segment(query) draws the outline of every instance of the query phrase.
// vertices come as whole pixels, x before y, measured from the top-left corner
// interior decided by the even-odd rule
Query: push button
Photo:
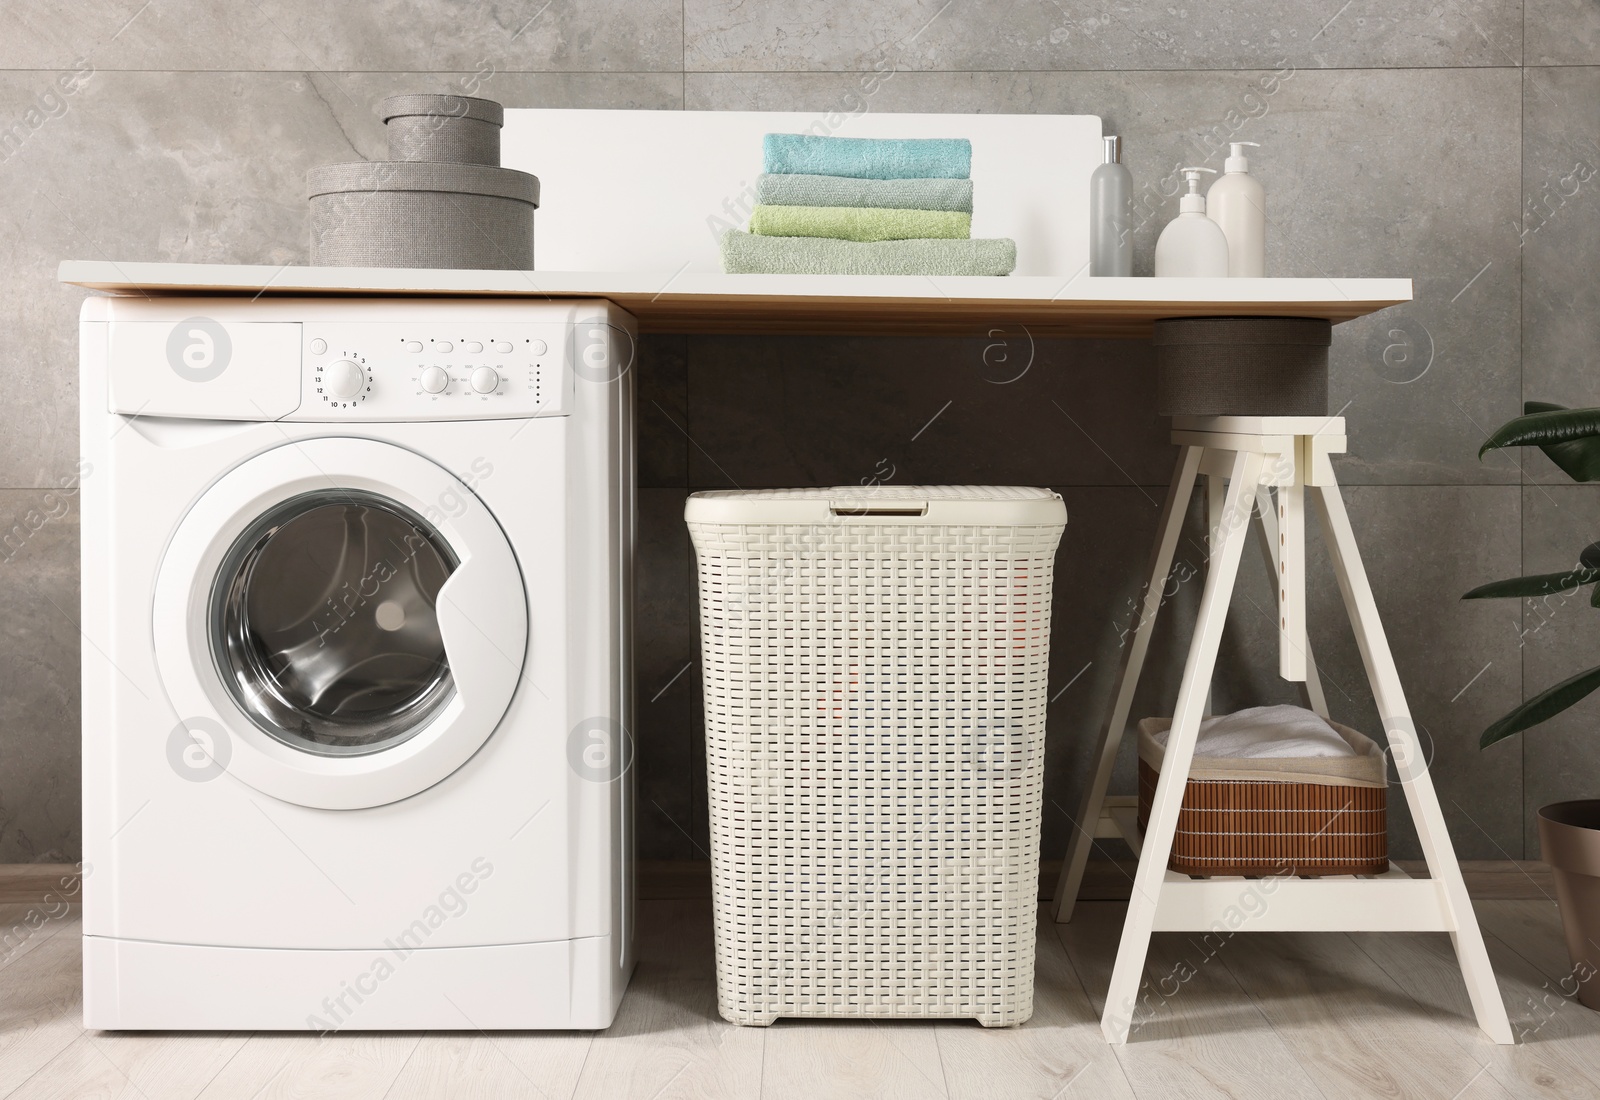
[[[493,350],[499,354],[510,354],[513,350],[513,345],[507,341],[498,341],[493,346]]]
[[[454,350],[452,342],[446,341],[438,341],[435,346],[435,351],[442,354],[448,354]]]
[[[476,341],[464,341],[461,345],[462,350],[470,354],[480,354],[483,350],[483,343]]]
[[[312,354],[317,355],[325,354],[328,346],[325,340],[320,338],[316,338],[311,341],[309,346]]]
[[[414,354],[422,352],[423,348],[423,344],[419,341],[412,340],[405,343],[404,348],[406,352]]]
[[[544,340],[534,339],[529,342],[528,347],[529,352],[536,357],[545,354],[548,349],[547,345]]]

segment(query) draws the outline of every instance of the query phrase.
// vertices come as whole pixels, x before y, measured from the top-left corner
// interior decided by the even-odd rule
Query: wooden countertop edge
[[[645,332],[933,334],[983,334],[995,326],[1026,325],[1036,335],[1139,337],[1159,318],[1197,316],[1314,316],[1340,323],[1412,300],[1412,282],[1405,278],[1183,279],[1101,279],[1051,276],[971,277],[727,275],[717,273],[450,271],[68,260],[61,262],[57,276],[64,283],[118,296],[233,295],[508,297],[535,299],[605,298],[635,314]]]

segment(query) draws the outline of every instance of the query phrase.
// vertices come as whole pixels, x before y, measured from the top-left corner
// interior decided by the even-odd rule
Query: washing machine
[[[92,297],[81,310],[84,939],[84,1025],[104,1029],[306,1030],[603,1028],[611,1022],[633,967],[630,663],[633,319],[610,303],[432,299]]]

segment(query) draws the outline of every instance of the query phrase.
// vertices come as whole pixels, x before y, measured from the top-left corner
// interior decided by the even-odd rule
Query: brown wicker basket
[[[1347,727],[1330,723],[1359,753],[1355,758],[1299,758],[1275,761],[1195,757],[1182,802],[1169,868],[1180,873],[1199,876],[1290,874],[1301,876],[1380,874],[1387,870],[1387,791],[1382,753],[1369,738]],[[1160,747],[1151,736],[1170,727],[1170,719],[1148,719],[1140,723],[1138,820],[1141,830],[1146,829],[1159,773]],[[1292,768],[1295,779],[1250,778],[1251,774],[1266,776],[1272,766]]]

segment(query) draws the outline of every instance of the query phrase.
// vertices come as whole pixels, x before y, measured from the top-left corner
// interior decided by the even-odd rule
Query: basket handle
[[[862,517],[908,517],[925,515],[929,509],[926,501],[906,501],[884,500],[871,502],[861,501],[829,501],[830,513],[835,516]]]

